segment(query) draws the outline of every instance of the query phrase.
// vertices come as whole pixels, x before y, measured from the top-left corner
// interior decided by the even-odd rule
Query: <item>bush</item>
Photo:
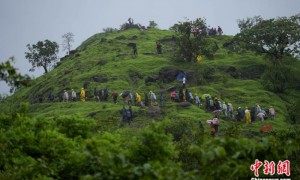
[[[270,66],[266,68],[265,72],[262,76],[262,84],[266,89],[276,93],[282,93],[287,88],[289,80],[292,75],[290,73],[289,69],[285,66]]]
[[[56,119],[55,120],[57,124],[59,131],[60,132],[67,135],[67,137],[72,138],[76,138],[74,137],[80,136],[83,138],[87,138],[89,134],[91,134],[96,124],[94,120],[92,119],[86,119],[74,116],[61,116]]]
[[[103,28],[103,31],[106,33],[114,33],[118,32],[118,29],[109,27],[107,28]]]

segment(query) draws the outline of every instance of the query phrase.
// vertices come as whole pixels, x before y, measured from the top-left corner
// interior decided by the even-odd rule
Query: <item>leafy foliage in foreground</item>
[[[14,57],[10,57],[7,61],[3,62],[0,63],[0,81],[4,81],[8,85],[11,87],[9,92],[13,92],[19,88],[23,86],[27,86],[29,84],[30,78],[28,75],[22,75],[19,73],[18,73],[16,68],[11,65],[14,61]]]
[[[192,121],[185,121],[171,122],[167,120],[159,123],[154,122],[138,131],[126,127],[110,133],[106,132],[102,134],[97,133],[95,125],[91,119],[81,119],[77,117],[62,117],[51,121],[43,119],[36,119],[24,113],[27,107],[23,105],[20,111],[12,115],[2,114],[0,118],[0,125],[1,129],[0,138],[1,149],[0,154],[0,179],[76,179],[81,178],[90,179],[169,179],[228,178],[251,177],[253,175],[249,168],[255,158],[262,160],[276,160],[290,159],[292,164],[292,174],[296,176],[299,171],[299,166],[293,163],[300,159],[294,157],[295,153],[299,153],[299,135],[295,130],[291,130],[286,133],[287,137],[282,133],[275,133],[252,139],[241,138],[237,137],[211,138],[202,133]],[[68,131],[60,124],[71,123],[68,127]],[[185,131],[177,131],[182,126],[187,127]]]

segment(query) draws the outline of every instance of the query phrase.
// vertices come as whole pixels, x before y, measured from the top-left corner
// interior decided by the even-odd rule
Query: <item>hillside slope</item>
[[[255,122],[248,126],[244,121],[240,123],[244,132],[258,132],[260,127],[264,125],[272,125],[274,129],[284,129],[289,126],[286,121],[288,100],[292,98],[300,98],[300,93],[296,91],[291,91],[287,94],[279,96],[264,89],[261,84],[260,77],[265,67],[265,62],[263,58],[248,52],[243,54],[231,54],[223,47],[223,43],[230,41],[232,37],[228,36],[213,37],[218,43],[219,49],[215,55],[214,59],[205,59],[198,63],[175,62],[173,56],[176,42],[172,39],[173,32],[165,30],[147,30],[143,32],[134,29],[113,33],[100,33],[91,37],[84,42],[70,55],[63,58],[52,71],[34,80],[31,86],[20,90],[9,98],[6,106],[0,108],[4,110],[13,109],[20,101],[27,101],[31,103],[28,112],[37,117],[46,117],[50,119],[63,115],[74,115],[92,118],[96,120],[99,131],[105,130],[118,129],[120,121],[120,110],[124,104],[119,97],[119,104],[114,105],[111,96],[107,102],[95,102],[93,98],[93,89],[107,87],[111,94],[112,89],[120,94],[124,89],[140,93],[144,101],[144,93],[151,91],[155,92],[159,100],[161,91],[164,99],[164,105],[146,108],[133,107],[134,115],[133,127],[140,127],[154,120],[170,119],[171,121],[182,120],[201,121],[204,125],[205,131],[209,133],[209,127],[204,121],[212,118],[213,114],[205,110],[205,102],[202,98],[202,106],[199,108],[194,105],[185,107],[171,101],[166,90],[171,87],[180,88],[181,82],[177,81],[174,72],[182,71],[187,74],[187,87],[194,95],[196,94],[200,97],[204,94],[209,94],[222,100],[233,104],[235,110],[239,107],[250,107],[258,103],[265,109],[274,106],[277,113],[275,121]],[[78,93],[85,84],[89,84],[87,90],[88,102],[60,102],[63,90],[69,91],[74,88]],[[235,123],[225,116],[220,117],[220,132]],[[160,55],[156,54],[156,41],[162,42],[164,53]],[[56,98],[54,103],[47,102],[47,97],[53,88]],[[130,43],[137,43],[138,55],[132,55],[132,49]],[[44,98],[43,103],[38,103],[37,97],[41,93]],[[151,79],[155,81],[144,83]]]

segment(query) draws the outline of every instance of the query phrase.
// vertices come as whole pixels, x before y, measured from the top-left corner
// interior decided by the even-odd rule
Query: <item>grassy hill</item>
[[[62,58],[52,71],[32,81],[30,86],[19,90],[12,96],[7,98],[1,103],[0,130],[0,179],[169,179],[238,179],[246,177],[253,177],[253,172],[248,169],[255,159],[274,161],[290,159],[293,178],[299,176],[299,144],[294,142],[300,139],[298,131],[289,122],[290,104],[300,98],[300,92],[294,88],[289,89],[284,93],[278,94],[265,90],[261,78],[266,66],[264,58],[249,52],[238,54],[230,52],[222,45],[233,38],[227,35],[210,37],[217,43],[219,48],[213,59],[206,58],[198,63],[189,63],[174,59],[174,53],[176,48],[173,31],[152,29],[141,32],[135,29],[112,33],[99,33],[89,38],[68,56]],[[250,107],[258,103],[265,111],[272,105],[276,111],[276,120],[256,121],[249,125],[244,121],[238,122],[222,115],[219,120],[219,132],[216,138],[210,137],[210,126],[206,123],[206,119],[212,119],[213,113],[205,110],[205,100],[201,99],[202,104],[200,108],[195,105],[186,106],[170,100],[167,89],[171,87],[180,88],[183,84],[175,79],[178,71],[186,72],[187,79],[187,88],[195,95],[209,94],[233,105],[235,114],[237,107]],[[144,102],[144,93],[155,92],[159,102],[160,92],[165,100],[156,106],[142,107],[133,106],[133,122],[129,125],[121,125],[120,111],[124,103],[119,96],[119,104],[114,104],[110,96],[107,102],[96,102],[93,97],[94,88],[100,89],[106,86],[111,94],[113,90],[120,93],[124,90],[140,93]],[[71,88],[78,92],[85,84],[89,84],[86,90],[87,101],[60,102],[64,89],[71,93]],[[271,125],[274,130],[268,133],[260,133],[260,126]],[[156,54],[156,41],[163,43],[163,54]],[[49,102],[47,98],[52,89],[55,93],[55,102]],[[131,43],[136,43],[138,55],[132,55]],[[45,98],[42,103],[37,102],[39,93]],[[296,62],[293,71],[298,71],[300,64]],[[29,106],[24,105],[20,102],[29,102]]]
[[[170,31],[153,29],[142,32],[134,29],[113,33],[102,33],[96,34],[85,41],[77,48],[76,52],[63,58],[52,71],[34,80],[30,87],[22,89],[12,97],[13,101],[9,107],[21,101],[27,101],[32,103],[29,110],[34,116],[51,118],[63,115],[77,115],[81,117],[93,117],[101,127],[108,126],[117,130],[120,119],[119,111],[123,104],[119,97],[119,105],[114,105],[111,98],[106,102],[94,102],[93,97],[93,89],[107,87],[110,92],[114,90],[120,93],[124,90],[128,90],[142,94],[147,93],[151,90],[155,92],[159,99],[159,92],[173,86],[179,88],[182,82],[176,81],[176,77],[171,77],[175,81],[167,83],[163,83],[164,72],[171,69],[182,70],[188,74],[187,85],[194,95],[210,94],[214,97],[218,97],[223,101],[232,103],[235,110],[239,107],[251,107],[257,103],[266,110],[271,106],[275,107],[277,114],[275,121],[256,122],[250,125],[243,123],[244,129],[258,132],[260,127],[267,124],[273,126],[275,130],[287,128],[286,118],[289,99],[300,98],[300,93],[296,91],[290,91],[284,95],[279,95],[265,90],[261,84],[260,76],[264,72],[265,60],[261,57],[248,52],[241,54],[233,54],[223,47],[223,43],[230,41],[232,37],[228,36],[213,37],[218,43],[219,49],[215,55],[214,59],[205,59],[199,63],[174,62],[174,55],[175,43],[172,39],[174,33]],[[171,119],[169,120],[188,119],[195,121],[200,120],[207,126],[206,130],[210,131],[205,121],[213,116],[211,112],[206,112],[204,106],[205,102],[202,98],[203,105],[200,109],[195,106],[181,107],[177,103],[171,102],[166,91],[164,95],[164,103],[156,120]],[[72,102],[64,103],[58,101],[63,90],[75,89],[78,93],[85,82],[89,83],[87,94],[89,98],[87,102]],[[133,107],[135,113],[133,127],[139,127],[151,120],[153,116],[147,114],[148,110],[144,108]],[[46,100],[51,88],[55,92],[56,102],[50,103]],[[221,116],[220,130],[232,123],[228,118]],[[164,54],[160,55],[156,54],[156,41],[162,42]],[[138,55],[132,55],[132,49],[127,43],[137,43]],[[44,103],[35,103],[37,100],[36,96],[41,93],[44,97]],[[149,77],[159,78],[158,81],[146,84],[145,80]]]

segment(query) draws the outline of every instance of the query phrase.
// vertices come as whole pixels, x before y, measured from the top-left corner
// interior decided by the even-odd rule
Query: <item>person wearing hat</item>
[[[269,116],[270,116],[273,121],[275,117],[275,109],[271,106],[270,105],[269,112]]]
[[[75,91],[74,90],[73,88],[71,93],[72,101],[76,101],[77,96]]]
[[[83,103],[85,100],[85,92],[84,88],[82,88],[80,94],[80,99]]]

